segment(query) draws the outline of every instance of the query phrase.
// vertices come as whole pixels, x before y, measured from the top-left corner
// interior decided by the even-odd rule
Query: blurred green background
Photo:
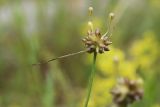
[[[0,107],[82,107],[86,96],[86,89],[91,69],[92,55],[86,53],[59,60],[38,66],[32,66],[33,63],[42,62],[55,57],[70,53],[79,51],[85,48],[81,40],[82,38],[86,36],[87,28],[87,22],[89,19],[88,14],[89,0],[0,0]],[[160,57],[160,0],[93,0],[92,4],[94,8],[94,16],[93,18],[95,27],[99,27],[103,33],[107,30],[107,17],[110,12],[114,12],[116,17],[114,21],[114,31],[111,39],[113,43],[109,50],[112,50],[102,55],[98,55],[96,70],[96,78],[94,82],[93,92],[89,104],[90,107],[108,107],[112,102],[112,97],[109,92],[110,90],[115,84],[117,71],[119,75],[134,79],[138,77],[143,79],[145,92],[143,100],[133,104],[132,107],[160,107]]]

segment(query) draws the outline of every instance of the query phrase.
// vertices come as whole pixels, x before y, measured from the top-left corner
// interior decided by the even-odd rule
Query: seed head
[[[111,94],[113,95],[113,102],[119,107],[125,107],[130,104],[132,104],[132,103],[141,99],[142,99],[143,95],[143,90],[141,86],[142,85],[142,81],[139,81],[139,79],[137,80],[130,80],[127,78],[122,78],[118,80],[118,84],[111,90]]]
[[[85,45],[88,50],[89,53],[95,53],[93,52],[100,53],[104,53],[105,51],[109,51],[109,47],[108,46],[113,43],[109,40],[109,36],[110,36],[112,32],[110,31],[111,29],[110,30],[111,23],[109,25],[108,31],[102,35],[99,29],[98,28],[96,29],[93,28],[93,24],[92,21],[89,21],[88,23],[89,29],[87,33],[87,36],[83,39],[81,40],[83,41]],[[91,15],[93,11],[93,7],[89,7],[89,11],[90,15]],[[112,12],[110,15],[110,18],[113,19],[114,15]],[[111,21],[110,19],[110,23]]]
[[[104,38],[101,34],[100,30],[98,28],[94,31],[90,30],[88,30],[87,37],[84,38],[83,41],[85,45],[88,50],[89,53],[95,52],[100,53],[104,53],[105,51],[109,51],[109,49],[108,45],[112,44],[113,43],[109,41],[109,38]]]

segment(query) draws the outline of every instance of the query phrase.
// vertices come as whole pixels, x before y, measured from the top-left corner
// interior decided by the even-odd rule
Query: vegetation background
[[[75,52],[85,49],[81,39],[86,36],[87,28],[89,0],[0,0],[0,107],[82,107],[86,94],[86,89],[91,69],[91,59],[92,55],[86,53],[52,62],[38,66],[32,66],[33,63],[42,62],[49,59],[69,53]],[[107,19],[109,12],[114,12],[116,16],[114,24],[115,28],[111,39],[113,43],[109,51],[102,55],[98,55],[96,70],[96,77],[90,102],[89,103],[90,107],[105,107],[111,104],[112,98],[109,92],[115,84],[117,75],[123,76],[134,79],[137,77],[143,79],[145,92],[144,97],[140,102],[135,103],[130,107],[160,107],[160,83],[159,85],[160,77],[160,50],[160,0],[93,0],[94,14],[93,18],[95,26],[99,27],[103,33],[107,30]]]

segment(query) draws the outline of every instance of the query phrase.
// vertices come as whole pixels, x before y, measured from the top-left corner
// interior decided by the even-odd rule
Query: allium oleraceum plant
[[[109,15],[108,26],[108,30],[106,33],[102,34],[99,28],[94,29],[94,25],[91,19],[90,21],[89,19],[88,24],[89,28],[87,34],[87,36],[83,39],[82,40],[86,48],[84,51],[81,51],[69,54],[52,59],[48,60],[48,61],[36,64],[32,64],[34,65],[38,65],[45,64],[52,61],[59,59],[65,58],[71,56],[86,52],[93,54],[93,61],[91,74],[89,79],[87,96],[84,105],[84,107],[88,107],[89,102],[92,89],[93,82],[95,75],[95,67],[97,54],[101,54],[105,52],[105,51],[109,51],[109,45],[113,43],[110,41],[110,37],[112,34],[112,22],[115,16],[114,13],[110,13]],[[121,84],[115,87],[111,92],[113,96],[113,101],[117,107],[125,107],[129,104],[133,102],[138,99],[141,99],[143,95],[143,90],[141,89],[139,89],[138,85],[137,87],[138,83],[136,81],[132,81],[124,78],[123,80],[124,80]],[[93,13],[93,7],[89,7],[89,16],[91,17]],[[123,87],[121,86],[125,86],[125,94],[123,89]]]
[[[109,51],[109,47],[108,46],[113,43],[109,40],[109,38],[112,33],[111,27],[111,23],[114,18],[114,13],[110,13],[109,16],[109,25],[108,25],[109,27],[107,32],[102,35],[99,29],[98,28],[94,29],[94,26],[91,20],[88,23],[89,29],[87,33],[87,36],[82,40],[84,43],[87,49],[88,54],[89,53],[93,53],[94,54],[93,57],[92,71],[91,74],[89,81],[88,87],[88,91],[87,96],[84,107],[88,107],[88,105],[92,89],[93,82],[95,74],[95,68],[96,58],[98,53],[102,54],[103,53],[106,51]],[[93,7],[89,7],[89,15],[92,16],[93,11]]]

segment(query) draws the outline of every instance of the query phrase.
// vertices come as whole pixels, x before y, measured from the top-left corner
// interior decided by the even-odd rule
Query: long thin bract
[[[83,50],[78,52],[77,52],[69,54],[68,54],[58,57],[51,59],[45,62],[33,64],[31,65],[39,65],[48,63],[52,61],[54,61],[60,59],[66,58],[72,56],[83,53],[87,52],[87,50]]]

